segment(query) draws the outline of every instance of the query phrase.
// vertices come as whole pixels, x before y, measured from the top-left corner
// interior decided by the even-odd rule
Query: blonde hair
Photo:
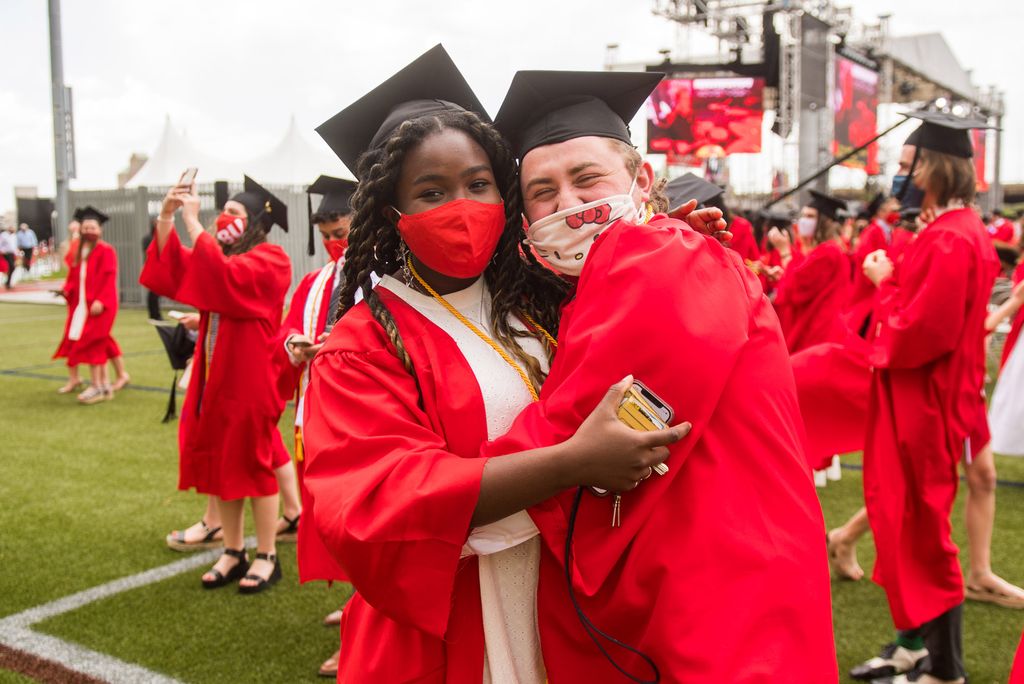
[[[627,170],[634,179],[638,174],[643,163],[643,159],[636,148],[622,141],[608,138],[614,150],[619,152],[623,159]],[[662,178],[655,181],[650,189],[648,201],[655,213],[666,213],[669,209],[669,201],[663,190],[667,183],[667,179]]]
[[[959,157],[922,148],[919,151],[918,171],[921,175],[923,185],[935,195],[938,206],[945,207],[953,200],[960,200],[966,205],[974,201],[976,190],[976,177],[973,159]]]

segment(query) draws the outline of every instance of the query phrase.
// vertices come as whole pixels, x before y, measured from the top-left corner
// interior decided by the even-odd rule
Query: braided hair
[[[340,296],[338,318],[354,305],[356,291],[360,288],[374,318],[383,326],[405,367],[412,373],[412,364],[390,313],[372,290],[371,274],[393,274],[403,267],[400,237],[395,226],[385,219],[383,209],[394,204],[394,194],[406,155],[427,137],[447,129],[462,131],[484,149],[491,163],[499,192],[504,200],[506,223],[493,256],[483,274],[491,295],[491,332],[493,337],[525,367],[534,386],[539,388],[545,378],[540,364],[519,345],[518,338],[535,337],[541,341],[550,359],[554,352],[547,340],[538,330],[521,331],[510,324],[510,316],[524,312],[553,335],[557,335],[560,306],[570,286],[558,276],[540,265],[530,249],[520,250],[523,233],[522,202],[515,162],[508,145],[496,130],[471,112],[445,111],[404,122],[386,143],[363,154],[358,161],[358,176],[361,181],[352,199],[353,215],[344,268],[345,281]]]

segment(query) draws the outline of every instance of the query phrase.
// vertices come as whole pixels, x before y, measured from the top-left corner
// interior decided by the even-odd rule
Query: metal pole
[[[905,118],[875,136],[871,140],[852,150],[848,153],[836,158],[827,165],[808,177],[799,181],[797,185],[766,204],[763,208],[767,209],[797,192],[804,187],[828,172],[832,168],[851,158],[865,149],[870,145],[898,127],[910,120],[909,118]]]
[[[54,137],[56,191],[55,196],[55,206],[57,213],[57,219],[54,228],[54,241],[57,245],[65,238],[69,219],[68,187],[69,183],[64,81],[63,74],[60,14],[60,0],[48,0],[52,98]]]
[[[994,136],[995,143],[994,158],[994,174],[990,196],[991,207],[987,208],[991,211],[1002,208],[1003,202],[1003,190],[1001,172],[1002,154],[1001,150],[1002,146],[1002,122],[1003,118],[1001,114],[996,117]]]

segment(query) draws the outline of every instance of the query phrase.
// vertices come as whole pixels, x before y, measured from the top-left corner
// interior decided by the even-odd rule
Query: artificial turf
[[[0,617],[106,582],[182,558],[162,543],[166,532],[197,520],[204,502],[194,494],[176,492],[176,423],[161,424],[172,374],[143,310],[122,310],[115,330],[136,388],[123,390],[113,402],[80,407],[73,397],[54,394],[65,377],[63,365],[48,361],[63,326],[64,308],[44,305],[0,304],[0,425]],[[262,681],[316,681],[315,668],[336,646],[336,631],[322,627],[319,619],[347,597],[349,586],[297,585],[293,547],[281,546],[286,579],[266,594],[240,597],[231,587],[211,592],[199,588],[200,569],[99,601],[40,623],[34,628],[190,682]],[[833,581],[833,597],[837,647],[842,672],[876,651],[892,634],[883,592],[867,580],[857,583]],[[1024,626],[1024,613],[968,602],[965,615],[967,665],[974,683],[1006,682],[1014,649]],[[996,570],[1017,583],[1024,582],[1024,487],[1004,486],[999,489],[993,560]],[[860,471],[846,468],[842,481],[820,491],[827,522],[833,527],[854,512],[862,502]],[[996,457],[1001,479],[1024,483],[1024,460]],[[953,518],[956,541],[965,546],[961,495]],[[861,564],[869,570],[874,556],[870,538],[860,545]],[[0,670],[0,683],[24,681]]]

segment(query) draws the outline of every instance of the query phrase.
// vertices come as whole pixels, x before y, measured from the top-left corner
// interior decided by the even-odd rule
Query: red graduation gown
[[[777,286],[777,293],[774,303],[789,351],[793,353],[817,344],[842,340],[846,335],[841,317],[848,298],[849,284],[849,262],[838,241],[830,240],[817,246],[798,263],[791,263]]]
[[[1024,684],[1024,634],[1022,634],[1022,638],[1017,650],[1015,659],[1011,671],[1008,684]]]
[[[301,390],[302,374],[308,370],[308,364],[293,365],[285,347],[285,342],[291,335],[308,334],[315,341],[325,330],[329,314],[329,304],[335,280],[333,273],[324,280],[320,279],[322,268],[306,274],[301,280],[292,296],[288,311],[273,344],[274,363],[278,373],[278,386],[282,402],[298,397]],[[312,500],[304,481],[305,461],[304,451],[297,445],[296,467],[303,510],[298,529],[297,554],[299,577],[301,583],[315,580],[342,581],[347,579],[343,571],[330,554],[316,530]],[[311,331],[306,331],[308,321],[304,321],[307,302],[311,296],[320,296],[320,304],[317,318]],[[319,280],[324,285],[318,293],[311,290]],[[335,261],[327,265],[333,270]]]
[[[1004,366],[1020,335],[1022,327],[1024,327],[1024,309],[1020,309],[1017,313],[1011,325],[1011,329],[1004,342],[1000,364],[1000,368]],[[1012,282],[1015,286],[1024,279],[1024,262],[1017,265],[1012,275]]]
[[[678,221],[659,216],[644,227],[618,222],[598,238],[582,272],[576,296],[563,310],[557,354],[540,401],[524,409],[507,435],[486,446],[487,456],[554,444],[570,437],[612,384],[631,372],[675,409],[676,421],[691,420],[694,430],[671,450],[668,475],[649,479],[622,498],[621,527],[611,528],[612,499],[583,495],[574,540],[574,585],[582,607],[597,626],[653,657],[665,682],[836,682],[837,676],[822,516],[802,450],[802,427],[788,357],[776,316],[755,278],[735,254]],[[619,676],[586,635],[568,599],[561,562],[573,492],[567,492],[530,510],[548,548],[542,559],[538,601],[543,655],[551,682],[619,682]],[[637,659],[613,647],[616,657],[635,675],[650,671]]]
[[[200,309],[200,323],[191,379],[187,390],[179,428],[179,488],[218,496],[224,499],[272,495],[278,491],[273,471],[275,438],[279,440],[277,421],[282,409],[273,378],[271,344],[279,327],[284,298],[290,283],[291,264],[285,251],[279,246],[264,242],[243,254],[226,257],[213,236],[201,234],[192,249],[183,247],[173,231],[163,251],[157,249],[157,239],[151,242],[139,282],[149,290]],[[207,358],[207,339],[212,312],[220,315],[212,360]]]
[[[71,261],[63,289],[68,306],[68,313],[62,339],[53,358],[67,357],[67,366],[82,364],[99,365],[106,364],[108,360],[121,355],[121,350],[112,336],[111,331],[117,315],[119,301],[117,289],[117,251],[109,244],[99,239],[84,262],[86,273],[85,293],[80,292],[80,272],[83,264]],[[67,339],[73,313],[83,295],[88,308],[96,301],[103,303],[104,311],[97,317],[88,312],[79,341]]]
[[[750,222],[741,216],[733,216],[732,222],[729,225],[729,229],[733,234],[733,239],[728,246],[738,253],[745,263],[752,262],[760,260],[761,252],[754,237],[753,228]]]
[[[914,233],[898,227],[893,228],[891,241],[887,238],[885,230],[877,221],[873,221],[860,235],[856,249],[852,255],[852,287],[845,314],[847,326],[856,333],[861,330],[872,310],[877,288],[863,273],[863,262],[869,254],[880,249],[886,250],[887,255],[894,264],[898,263],[907,246],[914,239]]]
[[[987,440],[987,435],[973,436],[982,428],[987,432],[982,392],[985,370],[984,321],[988,299],[999,264],[979,218],[969,209],[947,211],[920,233],[906,251],[896,276],[883,284],[874,316],[879,330],[869,359],[876,370],[872,379],[864,473],[865,498],[877,548],[874,579],[885,588],[896,628],[913,629],[963,602],[963,581],[956,547],[951,538],[950,516],[958,483],[957,465],[968,441]]]
[[[765,266],[772,267],[777,267],[782,265],[781,255],[778,250],[773,248],[769,249],[767,238],[762,241],[761,250],[761,261]],[[791,268],[799,264],[804,258],[802,243],[798,240],[792,244],[791,259],[788,266]],[[766,276],[761,278],[764,290],[766,294],[770,294],[775,291],[778,286],[778,282],[769,281]]]
[[[358,592],[345,607],[338,682],[451,682],[479,684],[483,675],[484,646],[477,557],[460,558],[477,502],[485,459],[477,457],[487,434],[484,406],[477,380],[453,339],[384,287],[375,290],[392,314],[414,366],[415,379],[404,369],[385,333],[362,302],[348,312],[334,328],[324,348],[315,356],[305,402],[304,439],[306,450],[305,482],[313,500],[313,518],[324,541]]]

